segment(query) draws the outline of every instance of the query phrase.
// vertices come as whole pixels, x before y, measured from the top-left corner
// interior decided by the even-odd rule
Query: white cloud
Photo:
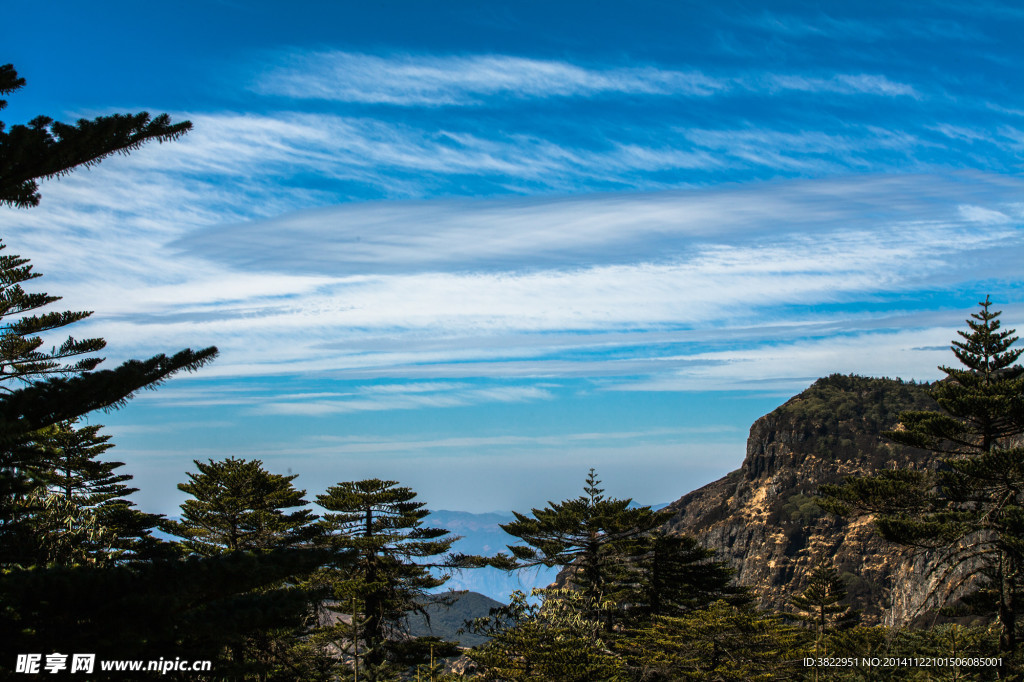
[[[1005,225],[1013,222],[1013,219],[1008,216],[1003,212],[979,206],[969,205],[962,205],[957,208],[961,214],[966,220],[987,225]]]
[[[737,188],[553,198],[364,203],[217,226],[200,212],[188,223],[143,229],[151,207],[146,197],[125,220],[137,229],[111,237],[103,219],[53,191],[43,198],[62,208],[14,215],[44,218],[38,226],[53,242],[46,258],[62,256],[78,266],[58,274],[59,287],[44,281],[53,293],[71,292],[64,304],[99,311],[75,333],[110,338],[110,360],[190,346],[219,345],[223,355],[203,376],[220,377],[307,374],[448,380],[455,386],[376,389],[349,396],[304,396],[266,401],[214,394],[196,396],[191,404],[257,406],[276,413],[331,413],[549,398],[544,391],[468,389],[457,384],[468,377],[637,377],[685,371],[695,361],[741,362],[735,357],[698,355],[718,335],[763,339],[772,327],[827,336],[870,328],[872,315],[841,319],[828,308],[933,286],[969,286],[981,273],[1014,280],[1019,263],[1019,181],[980,175],[949,176],[871,176],[749,185]],[[643,348],[658,333],[672,345],[689,340],[698,346],[690,353]],[[75,197],[80,188],[63,182],[57,187]],[[86,182],[101,183],[105,176],[90,173]],[[742,379],[721,374],[722,386]]]
[[[532,59],[505,55],[439,56],[396,55],[385,57],[336,51],[287,54],[279,59],[281,63],[262,74],[252,86],[257,92],[288,97],[382,104],[419,105],[479,104],[484,97],[504,96],[518,98],[584,96],[616,94],[677,95],[703,97],[727,89],[730,83],[695,71],[663,70],[649,67],[594,70],[559,61]]]
[[[864,238],[868,247],[886,246],[876,240],[891,240],[891,249],[901,249],[911,235],[942,248],[951,234],[928,238],[930,229],[955,230],[966,225],[958,203],[980,206],[992,200],[993,193],[1014,196],[1010,186],[976,176],[878,176],[763,184],[740,188],[556,198],[364,203],[285,215],[272,220],[200,230],[181,239],[176,246],[247,270],[349,275],[354,287],[373,286],[373,282],[355,276],[436,272],[527,271],[558,270],[559,281],[565,281],[563,270],[582,270],[589,266],[639,263],[659,267],[674,262],[727,258],[722,246],[748,247],[747,256],[765,261],[761,250],[770,245],[784,248],[790,238],[814,234],[813,250],[836,250]],[[522,284],[523,278],[506,279],[506,284]]]
[[[950,363],[949,341],[952,334],[950,327],[931,327],[837,335],[819,339],[795,339],[734,350],[692,354],[685,368],[633,382],[609,384],[608,388],[619,390],[660,391],[775,390],[787,395],[801,391],[815,379],[832,373],[911,378],[934,381],[942,376],[936,366]],[[951,315],[951,322],[959,316]]]
[[[804,92],[846,94],[866,94],[882,96],[907,96],[918,99],[922,96],[912,85],[892,81],[883,75],[873,74],[837,74],[826,78],[801,75],[770,74],[762,77],[769,91],[783,91],[788,90]]]
[[[739,91],[767,92],[794,91],[835,94],[921,97],[912,85],[893,81],[881,74],[834,74],[824,77],[798,74],[748,73],[714,77],[699,71],[652,67],[589,68],[566,62],[501,55],[441,56],[390,55],[386,57],[337,51],[279,54],[277,64],[260,75],[251,86],[256,92],[290,98],[407,106],[479,105],[507,98],[515,99],[617,95],[705,97]]]
[[[400,387],[390,386],[388,391],[367,390],[365,397],[340,400],[307,400],[300,396],[281,395],[262,402],[252,410],[253,414],[319,416],[374,411],[413,409],[428,407],[452,407],[493,403],[520,402],[551,399],[553,395],[547,390],[532,386],[503,386],[483,388],[455,388],[450,386],[432,387],[427,385]]]

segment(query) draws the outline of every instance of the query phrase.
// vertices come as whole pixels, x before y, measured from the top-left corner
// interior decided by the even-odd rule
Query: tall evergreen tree
[[[317,532],[314,522],[316,517],[306,506],[305,491],[296,489],[291,483],[298,475],[286,476],[271,473],[263,468],[262,461],[231,458],[218,461],[210,460],[206,463],[194,460],[199,473],[188,473],[189,482],[179,484],[178,488],[192,497],[181,504],[181,520],[164,522],[164,529],[183,540],[183,545],[189,553],[207,556],[233,551],[253,551],[295,547],[309,542]]]
[[[649,506],[630,507],[632,500],[607,498],[592,468],[584,485],[584,494],[576,498],[558,503],[549,502],[548,508],[532,510],[532,517],[513,511],[516,520],[501,526],[505,532],[522,540],[526,545],[510,545],[509,549],[523,568],[538,565],[572,567],[571,584],[585,594],[590,603],[597,605],[604,611],[601,617],[609,630],[613,626],[615,607],[629,596],[621,587],[638,581],[639,560],[647,548],[646,536],[667,520],[669,514],[653,512]]]
[[[16,536],[8,535],[8,561],[24,565],[55,563],[68,564],[80,559],[91,562],[135,560],[152,556],[162,543],[150,534],[160,520],[160,515],[142,513],[127,497],[138,490],[127,485],[131,475],[116,472],[124,463],[98,459],[113,446],[108,436],[99,434],[101,425],[78,426],[72,422],[63,422],[35,432],[33,446],[41,452],[38,484],[33,493],[18,499],[23,508],[21,519],[25,535],[16,543]],[[71,553],[56,548],[73,549]]]
[[[163,529],[181,539],[181,547],[189,555],[214,558],[243,553],[265,554],[287,550],[298,550],[313,557],[311,542],[318,533],[314,512],[306,508],[305,492],[292,486],[296,475],[286,476],[272,473],[264,469],[262,461],[230,457],[219,461],[193,461],[199,472],[188,473],[189,481],[178,485],[179,490],[191,496],[181,504],[181,521],[167,520],[162,525]],[[278,578],[276,583],[261,582],[251,599],[279,605],[281,615],[287,614],[286,606],[291,609],[290,619],[282,618],[277,627],[252,630],[243,638],[236,638],[222,655],[233,668],[248,671],[259,679],[290,680],[311,680],[329,674],[335,663],[320,648],[307,646],[303,641],[312,631],[321,594],[307,582],[315,567],[303,562],[304,572]]]
[[[785,616],[803,622],[815,632],[815,657],[827,656],[826,637],[837,630],[852,627],[857,623],[857,613],[847,604],[843,603],[847,595],[847,591],[835,567],[824,563],[819,563],[810,574],[807,586],[801,593],[789,598],[789,604],[796,609]]]
[[[1000,312],[990,311],[991,302],[987,296],[951,348],[962,367],[939,367],[947,376],[930,390],[941,411],[901,413],[899,427],[885,435],[897,442],[935,452],[936,458],[933,468],[888,470],[871,477],[848,479],[843,485],[822,487],[824,507],[839,514],[874,513],[876,526],[884,537],[900,544],[938,551],[947,575],[967,572],[970,582],[947,582],[954,594],[988,587],[994,598],[990,612],[996,614],[1002,627],[1001,650],[1007,654],[1017,649],[1016,623],[1019,609],[1018,600],[1024,566],[1024,448],[1020,447],[1019,437],[1024,431],[1024,369],[1015,363],[1023,350],[1011,348],[1017,339],[1013,330],[1001,330]]]
[[[196,370],[216,357],[216,347],[195,351],[186,349],[170,357],[159,355],[144,361],[131,360],[112,370],[93,371],[103,359],[92,355],[104,348],[104,340],[96,338],[78,340],[70,338],[46,351],[42,336],[86,318],[92,313],[43,311],[60,298],[43,293],[27,293],[21,285],[40,276],[23,257],[0,253],[0,547],[16,541],[32,531],[22,526],[27,500],[39,497],[40,475],[46,471],[44,452],[37,446],[35,431],[99,410],[120,406],[140,389],[154,387],[178,372]],[[171,124],[165,115],[152,120],[145,113],[132,116],[107,116],[69,126],[40,116],[27,125],[4,126],[0,121],[0,201],[10,206],[33,207],[39,200],[37,180],[66,173],[79,166],[93,164],[113,153],[126,153],[148,140],[171,140],[189,130],[190,123]],[[7,96],[25,84],[11,65],[0,66],[0,94]],[[6,105],[6,100],[0,100],[0,110]]]
[[[451,546],[458,538],[445,529],[425,527],[424,520],[429,514],[424,502],[416,501],[414,491],[393,481],[369,479],[360,481],[339,483],[317,497],[317,504],[329,512],[321,520],[325,543],[336,552],[341,564],[338,569],[324,577],[332,583],[338,610],[353,614],[351,625],[341,633],[354,647],[355,664],[363,666],[368,680],[386,673],[387,663],[397,659],[398,639],[408,612],[419,609],[426,592],[444,585],[453,569],[480,565],[476,557],[450,556]],[[360,652],[359,643],[366,645]]]
[[[714,559],[715,551],[702,547],[693,537],[673,534],[661,527],[646,536],[642,545],[644,551],[636,557],[636,570],[631,576],[633,583],[622,587],[629,596],[628,616],[631,621],[648,620],[655,616],[679,616],[722,599],[733,606],[751,602],[748,590],[733,584],[734,571],[725,563]]]
[[[113,369],[97,370],[102,339],[69,340],[47,351],[38,338],[88,317],[88,313],[45,312],[57,298],[23,291],[22,284],[37,277],[24,258],[0,255],[0,507],[0,640],[6,650],[45,651],[59,641],[82,651],[102,651],[117,656],[147,658],[162,650],[174,656],[189,651],[212,651],[264,624],[282,621],[281,611],[272,605],[288,595],[251,593],[253,586],[272,584],[319,560],[307,552],[280,552],[259,556],[148,562],[120,565],[79,562],[65,566],[18,566],[8,552],[11,542],[34,530],[22,524],[25,497],[40,494],[52,473],[41,431],[99,409],[120,407],[140,389],[153,388],[178,372],[197,370],[217,356],[216,347],[126,362]],[[171,140],[189,130],[188,122],[171,124],[166,116],[110,115],[71,126],[38,117],[26,126],[0,127],[0,202],[15,207],[31,207],[39,202],[38,180],[66,173],[79,166],[93,164],[113,153],[126,153],[149,140]],[[10,65],[0,68],[0,94],[8,95],[25,84]],[[81,510],[67,509],[72,523],[88,534],[97,528],[87,519],[73,517]],[[48,495],[47,502],[64,499]]]

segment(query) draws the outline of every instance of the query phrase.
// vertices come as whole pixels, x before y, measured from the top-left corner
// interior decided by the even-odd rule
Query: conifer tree
[[[789,603],[796,611],[784,615],[791,618],[805,623],[815,631],[815,657],[827,656],[826,637],[836,630],[852,627],[856,624],[857,614],[849,605],[843,603],[847,595],[847,591],[837,571],[834,566],[819,563],[810,574],[807,586],[801,593],[790,598]]]
[[[630,594],[628,613],[630,620],[648,620],[655,615],[678,616],[721,599],[732,605],[747,604],[751,599],[747,590],[733,583],[734,572],[726,563],[714,560],[715,551],[700,546],[694,538],[683,535],[675,535],[660,527],[646,537],[642,545],[645,551],[636,558],[636,570],[631,576],[634,584],[622,586]]]
[[[302,508],[309,503],[303,498],[305,491],[295,489],[292,482],[298,475],[286,476],[271,473],[263,468],[262,461],[232,458],[204,463],[194,459],[198,473],[188,473],[189,482],[179,484],[178,488],[192,497],[181,504],[181,520],[164,522],[165,530],[183,539],[182,543],[188,552],[204,556],[210,556],[232,551],[254,551],[294,547],[309,542],[317,532],[314,522],[316,518],[311,510]]]
[[[649,682],[674,682],[678,680],[705,680],[749,682],[799,679],[802,668],[799,632],[793,627],[785,625],[777,616],[763,614],[751,608],[734,606],[720,600],[681,616],[656,616],[648,626],[631,631],[627,636],[616,641],[615,648],[625,659],[632,678]]]
[[[217,461],[193,461],[199,472],[187,474],[190,481],[178,485],[179,490],[191,496],[181,504],[181,521],[167,520],[162,525],[164,530],[182,539],[180,545],[188,555],[214,558],[243,553],[263,554],[291,550],[327,559],[311,549],[311,542],[318,533],[314,512],[306,508],[305,492],[292,486],[296,475],[284,476],[266,471],[261,460],[248,460],[231,457]],[[272,678],[303,680],[329,674],[335,663],[319,648],[306,646],[303,641],[312,630],[314,616],[321,595],[306,581],[315,569],[305,561],[305,572],[288,576],[273,583],[261,583],[252,600],[288,604],[292,610],[290,620],[282,618],[277,627],[252,630],[243,638],[236,638],[225,654],[231,665],[261,676],[279,670]]]
[[[15,378],[25,382],[47,375],[70,375],[94,369],[103,359],[98,357],[82,357],[102,350],[106,345],[104,339],[96,338],[77,340],[70,337],[59,346],[46,351],[43,347],[44,341],[40,335],[69,325],[89,317],[92,312],[49,312],[41,314],[35,313],[61,298],[43,293],[27,293],[21,285],[42,275],[33,271],[28,259],[5,253],[6,245],[0,243],[0,391],[11,392],[17,385]]]
[[[991,301],[987,296],[951,348],[962,367],[940,367],[947,379],[936,383],[930,391],[942,411],[902,413],[897,429],[885,435],[894,441],[934,452],[937,457],[931,469],[891,469],[869,477],[849,479],[841,486],[822,486],[824,508],[839,514],[874,514],[877,529],[889,541],[939,552],[942,570],[948,576],[967,568],[968,581],[944,581],[952,595],[989,588],[994,598],[989,612],[998,616],[1002,628],[1001,651],[1009,654],[1017,649],[1016,623],[1024,562],[1024,448],[1020,447],[1019,437],[1024,431],[1024,368],[1015,364],[1023,350],[1014,348],[1014,330],[1001,330],[1000,312],[990,311]]]
[[[47,116],[38,116],[26,125],[13,125],[8,132],[0,121],[0,202],[16,207],[31,207],[40,204],[37,180],[66,174],[78,166],[91,166],[113,153],[127,154],[149,140],[168,141],[176,139],[191,129],[191,123],[187,121],[172,124],[166,113],[151,119],[147,112],[136,114],[118,114],[79,121],[74,126],[54,121]],[[7,96],[26,84],[11,64],[0,66],[0,95]],[[0,99],[0,110],[6,107],[8,101]]]
[[[617,681],[626,679],[624,662],[611,652],[603,639],[604,629],[600,621],[587,619],[583,614],[594,611],[590,605],[582,603],[586,598],[577,591],[560,589],[536,590],[530,596],[543,598],[541,603],[529,603],[524,593],[517,591],[512,594],[508,606],[492,610],[489,616],[476,619],[470,624],[470,630],[487,636],[489,641],[469,652],[469,657],[482,668],[481,679],[507,681],[556,680],[563,682]]]
[[[329,512],[322,517],[323,542],[335,552],[339,560],[339,569],[323,577],[332,583],[338,611],[353,613],[352,625],[343,634],[354,646],[353,655],[370,679],[386,674],[388,662],[396,659],[396,637],[408,612],[421,609],[420,603],[427,591],[444,585],[453,569],[479,565],[476,557],[451,556],[450,547],[458,538],[444,529],[425,527],[422,522],[429,514],[424,502],[415,501],[416,492],[393,481],[369,479],[360,481],[339,483],[317,497],[317,504]]]
[[[653,512],[649,507],[630,507],[632,500],[607,498],[592,468],[585,483],[584,494],[576,498],[558,503],[549,502],[547,509],[532,509],[532,517],[513,511],[516,521],[501,526],[505,532],[522,540],[526,545],[510,545],[509,549],[522,567],[539,565],[573,567],[571,583],[586,595],[591,604],[601,605],[606,628],[611,629],[614,622],[614,606],[628,596],[620,587],[637,581],[638,562],[646,549],[646,535],[666,521],[669,514]]]
[[[40,276],[25,258],[0,252],[0,547],[18,542],[33,531],[23,526],[25,509],[32,498],[41,499],[39,490],[46,467],[43,453],[36,443],[35,431],[102,409],[118,407],[140,389],[153,388],[180,371],[195,371],[216,357],[216,347],[195,351],[187,349],[172,356],[159,355],[144,361],[131,360],[114,369],[93,371],[103,359],[92,355],[105,347],[104,340],[96,338],[77,340],[72,337],[46,351],[41,336],[85,319],[92,313],[47,311],[43,310],[60,299],[44,293],[27,293],[21,285]],[[188,131],[190,123],[171,124],[165,115],[151,120],[145,113],[132,116],[107,116],[69,126],[40,116],[27,125],[14,125],[9,131],[0,121],[0,203],[28,208],[39,203],[37,180],[66,173],[79,166],[93,164],[113,153],[126,153],[148,140],[171,140]],[[11,65],[0,66],[0,95],[9,95],[26,84]],[[6,105],[6,100],[0,100],[0,110]],[[10,563],[5,556],[0,563]]]
[[[19,499],[22,507],[20,518],[25,534],[17,543],[16,536],[8,535],[8,561],[24,565],[56,563],[67,564],[79,560],[93,562],[133,560],[152,556],[162,543],[150,534],[162,517],[141,512],[127,497],[138,490],[127,485],[131,475],[116,472],[124,463],[98,459],[113,446],[107,435],[100,435],[101,424],[78,427],[74,422],[62,422],[35,432],[32,446],[40,451],[39,486],[30,494]]]
[[[154,387],[179,371],[194,371],[216,357],[215,347],[197,351],[185,350],[173,356],[158,355],[146,361],[130,361],[113,370],[92,372],[103,359],[90,355],[103,349],[106,341],[96,338],[77,340],[70,337],[59,346],[45,351],[40,334],[62,328],[91,316],[91,312],[40,312],[60,298],[43,293],[26,293],[21,285],[40,276],[22,256],[0,254],[0,391],[6,394],[0,401],[0,442],[12,443],[33,430],[75,418],[94,410],[120,406],[139,389]],[[189,121],[172,124],[166,114],[152,119],[145,112],[133,115],[114,115],[79,121],[74,127],[40,116],[27,125],[12,125],[9,131],[0,120],[0,203],[27,208],[39,204],[38,180],[66,174],[80,166],[90,166],[115,153],[127,154],[149,140],[168,141],[176,139],[192,128]],[[11,64],[0,66],[0,95],[9,95],[25,85]],[[18,389],[11,385],[11,378],[28,385]],[[7,101],[0,99],[0,109],[6,108]]]
[[[0,505],[0,642],[21,651],[45,651],[60,642],[84,651],[102,651],[114,657],[149,658],[160,653],[206,658],[258,630],[293,624],[308,604],[284,590],[269,589],[289,577],[313,570],[321,558],[310,550],[228,554],[218,557],[116,564],[76,561],[67,566],[16,565],[8,552],[12,539],[31,531],[16,514],[28,496],[41,494],[51,471],[41,431],[97,410],[120,407],[142,388],[153,388],[179,372],[197,370],[217,356],[216,347],[127,361],[114,369],[97,370],[102,339],[70,339],[46,351],[38,338],[88,317],[89,313],[46,312],[56,297],[25,292],[21,285],[37,277],[24,258],[0,255]],[[0,201],[10,207],[30,207],[39,203],[38,181],[95,163],[114,153],[127,153],[147,141],[173,140],[191,128],[188,122],[172,124],[165,115],[152,118],[145,114],[106,116],[68,126],[40,116],[26,125],[0,128]],[[10,65],[0,68],[0,94],[8,95],[25,84]],[[74,517],[81,510],[67,509],[71,523],[87,534],[97,529],[86,516]],[[245,672],[225,667],[228,676]],[[112,505],[109,511],[126,509],[125,505]]]

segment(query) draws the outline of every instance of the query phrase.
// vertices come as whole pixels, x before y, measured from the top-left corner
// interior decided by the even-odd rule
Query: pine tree
[[[147,112],[132,115],[117,114],[89,120],[81,119],[74,126],[54,121],[46,116],[36,117],[26,125],[14,125],[8,132],[0,121],[0,202],[19,207],[38,206],[40,199],[37,180],[66,174],[78,166],[88,167],[115,153],[126,154],[150,140],[162,142],[176,139],[192,129],[189,121],[172,124],[166,114],[151,119]],[[9,95],[25,85],[25,80],[19,77],[12,64],[0,66],[0,95]],[[6,107],[6,100],[0,100],[0,110]]]
[[[138,490],[127,485],[131,475],[116,472],[124,463],[98,459],[113,446],[108,436],[99,434],[102,425],[77,426],[74,422],[62,422],[35,432],[33,446],[41,451],[38,485],[30,495],[20,498],[23,508],[20,525],[29,532],[17,543],[14,536],[8,536],[8,561],[22,565],[136,560],[153,555],[163,543],[150,535],[162,516],[140,512],[127,497]]]
[[[38,338],[88,317],[89,313],[45,312],[57,299],[46,294],[25,293],[21,285],[37,277],[24,258],[0,255],[0,523],[0,642],[19,651],[45,651],[60,642],[81,651],[105,651],[115,657],[151,658],[154,654],[221,651],[226,642],[238,642],[248,631],[295,619],[296,600],[284,591],[255,594],[254,587],[278,584],[286,577],[321,561],[317,555],[304,551],[172,561],[121,563],[74,561],[72,565],[20,566],[8,551],[33,531],[41,535],[46,529],[31,527],[31,515],[23,515],[28,497],[40,495],[53,471],[47,461],[44,430],[94,411],[120,407],[142,388],[154,388],[176,373],[197,370],[217,356],[216,347],[129,361],[113,369],[97,370],[102,339],[71,340],[45,351]],[[171,124],[166,116],[139,114],[107,116],[70,126],[42,117],[8,130],[0,122],[0,201],[12,207],[31,207],[39,202],[38,180],[90,165],[113,153],[125,153],[150,140],[171,140],[187,131],[190,123]],[[83,534],[95,543],[104,525],[87,517],[100,515],[67,506],[46,518],[64,518],[71,527],[65,545],[74,548]],[[0,94],[8,95],[25,84],[10,65],[0,68]],[[44,501],[52,504],[66,498],[47,496]],[[108,511],[125,510],[125,505],[112,505]]]
[[[408,612],[420,609],[420,603],[427,591],[443,586],[452,570],[481,564],[476,557],[451,556],[450,547],[458,538],[443,529],[425,527],[422,522],[429,514],[424,502],[415,501],[416,492],[393,481],[369,479],[360,481],[339,483],[317,497],[317,504],[328,511],[320,522],[324,536],[323,542],[336,553],[340,564],[339,569],[322,577],[332,584],[338,610],[354,614],[351,625],[340,634],[353,645],[354,664],[362,666],[371,679],[386,673],[388,662],[397,659],[396,640]]]
[[[85,319],[92,313],[43,311],[60,298],[43,293],[27,293],[21,285],[40,276],[23,257],[0,253],[0,547],[16,546],[34,531],[24,526],[25,511],[33,499],[40,500],[40,477],[46,474],[45,458],[36,443],[35,432],[96,410],[119,407],[139,389],[155,387],[179,371],[196,371],[217,355],[216,347],[195,351],[186,349],[170,357],[159,355],[144,361],[131,360],[112,370],[93,371],[103,359],[92,355],[105,347],[103,339],[69,339],[46,351],[41,336]],[[132,116],[107,116],[69,126],[40,116],[27,126],[15,125],[8,131],[0,121],[0,201],[10,206],[30,207],[39,203],[37,179],[68,173],[77,166],[93,164],[113,153],[126,153],[148,140],[171,140],[190,129],[188,122],[171,124],[165,115],[152,120],[145,113]],[[0,94],[8,95],[25,85],[11,65],[0,66]],[[6,105],[6,100],[0,100],[0,110]],[[0,563],[10,563],[5,555]]]
[[[523,568],[538,565],[572,567],[571,584],[585,594],[591,604],[600,605],[607,630],[612,628],[617,605],[629,596],[620,587],[638,581],[639,560],[646,550],[646,535],[667,520],[668,513],[655,513],[648,506],[630,507],[632,500],[607,498],[592,468],[585,483],[584,494],[576,498],[558,503],[549,502],[547,509],[532,509],[532,518],[514,511],[515,521],[501,526],[505,532],[522,540],[526,545],[510,545],[509,549]]]
[[[632,620],[648,620],[655,616],[680,616],[687,612],[704,607],[715,601],[723,600],[732,605],[742,605],[750,602],[751,598],[747,590],[733,583],[734,572],[726,563],[714,560],[715,551],[704,548],[692,537],[673,534],[662,528],[654,531],[644,539],[644,552],[637,557],[633,585],[623,585],[625,591],[632,589],[629,600],[628,616]]]
[[[580,592],[559,589],[535,590],[530,596],[543,598],[541,603],[529,603],[525,594],[518,591],[512,593],[509,606],[493,610],[489,616],[477,619],[471,623],[470,630],[488,636],[489,641],[469,652],[469,656],[482,670],[481,679],[508,681],[557,680],[564,682],[618,681],[626,679],[624,662],[609,650],[602,638],[605,633],[601,622],[580,616],[593,610]]]
[[[306,508],[305,492],[292,486],[296,475],[286,476],[272,473],[263,468],[262,461],[230,457],[219,461],[193,461],[199,472],[187,474],[190,481],[178,485],[179,490],[191,496],[181,504],[181,521],[168,520],[161,524],[164,530],[182,539],[181,547],[189,555],[216,558],[242,553],[259,554],[295,550],[314,556],[310,543],[318,533],[314,512]],[[232,666],[277,679],[303,680],[329,674],[335,663],[319,648],[306,646],[303,641],[312,631],[320,595],[307,581],[313,570],[307,565],[307,572],[288,576],[285,580],[262,584],[251,599],[272,602],[285,599],[293,609],[291,619],[273,628],[254,630],[232,643],[226,655]]]
[[[20,285],[39,276],[21,256],[0,255],[0,390],[7,394],[0,401],[0,446],[18,442],[29,432],[100,409],[120,406],[138,390],[153,387],[179,371],[194,371],[216,357],[215,347],[197,351],[185,350],[173,356],[158,355],[146,361],[130,361],[113,370],[92,372],[103,359],[89,356],[105,347],[103,339],[68,340],[46,352],[40,334],[62,328],[88,317],[92,312],[38,312],[60,299],[44,293],[26,293]],[[14,125],[8,130],[0,121],[0,201],[10,206],[29,207],[39,204],[38,180],[68,173],[77,167],[93,165],[113,153],[127,154],[149,140],[166,141],[176,139],[191,129],[191,122],[171,123],[165,114],[151,120],[147,113],[131,115],[114,115],[79,121],[74,127],[40,116],[27,125]],[[10,64],[0,67],[0,95],[9,95],[26,84]],[[11,387],[11,378],[27,384],[19,389]],[[6,106],[6,100],[0,100],[0,110]]]
[[[44,341],[40,335],[69,325],[91,316],[92,312],[50,312],[42,314],[32,314],[61,299],[44,293],[27,293],[21,285],[42,275],[33,271],[28,259],[15,255],[0,253],[0,391],[11,392],[14,378],[25,382],[47,375],[70,375],[94,369],[103,359],[96,357],[82,357],[102,350],[106,345],[104,339],[96,338],[77,340],[70,337],[59,346],[47,351],[43,349]],[[6,245],[0,243],[0,252],[6,250]],[[78,358],[71,363],[65,361],[71,358]]]
[[[789,603],[796,611],[784,615],[807,624],[815,633],[815,657],[827,656],[826,637],[836,631],[855,626],[858,615],[849,605],[843,603],[847,595],[847,591],[838,573],[834,566],[819,563],[810,574],[807,586],[801,593],[790,598]]]
[[[680,680],[707,680],[745,682],[798,679],[802,670],[799,633],[775,616],[762,614],[748,607],[737,607],[720,600],[679,617],[657,616],[648,626],[630,631],[627,636],[617,641],[614,647],[625,659],[632,678],[652,682],[674,682]]]
[[[1011,348],[1017,339],[1013,330],[1002,330],[998,312],[990,311],[991,302],[987,296],[951,348],[962,367],[940,367],[947,379],[936,383],[930,391],[942,411],[902,413],[897,429],[886,434],[892,441],[933,451],[937,457],[932,469],[892,469],[869,477],[849,479],[842,486],[823,486],[823,507],[840,514],[874,514],[876,526],[885,539],[901,544],[939,552],[941,570],[950,577],[959,569],[967,569],[968,581],[946,582],[950,595],[989,588],[995,599],[990,612],[998,616],[1002,629],[1001,652],[1010,653],[1017,649],[1016,623],[1019,607],[1017,603],[1024,570],[1024,450],[1018,440],[1024,429],[1024,368],[1015,364],[1023,350]]]
[[[254,551],[295,547],[309,542],[316,535],[315,516],[311,510],[301,508],[308,504],[303,497],[306,491],[294,489],[292,482],[298,475],[286,476],[271,473],[263,468],[262,461],[231,458],[218,461],[210,460],[206,463],[194,460],[199,473],[188,473],[189,482],[179,484],[178,489],[192,496],[181,504],[181,520],[164,522],[164,530],[183,539],[183,545],[189,553],[210,556],[232,551]]]

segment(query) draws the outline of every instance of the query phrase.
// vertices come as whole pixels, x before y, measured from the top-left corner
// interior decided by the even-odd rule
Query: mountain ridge
[[[673,532],[691,534],[735,569],[737,582],[752,589],[762,607],[784,611],[790,598],[804,589],[809,571],[820,562],[833,560],[849,591],[849,601],[862,612],[863,622],[899,626],[913,621],[932,606],[931,596],[939,585],[936,556],[887,543],[874,531],[870,517],[843,519],[825,513],[813,500],[821,484],[841,483],[847,476],[866,475],[883,468],[927,467],[934,460],[930,453],[890,443],[881,434],[897,427],[900,411],[936,409],[925,384],[838,374],[821,379],[751,425],[744,462],[737,470],[680,498],[668,507],[675,513],[668,525]]]

